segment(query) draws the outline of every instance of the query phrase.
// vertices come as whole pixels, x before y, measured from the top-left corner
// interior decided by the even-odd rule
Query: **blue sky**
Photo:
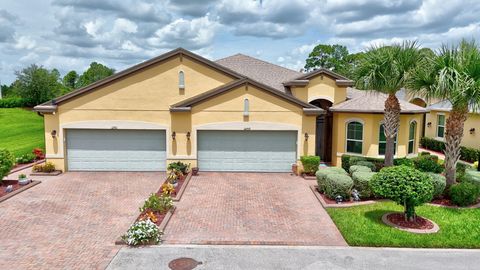
[[[15,80],[14,72],[33,63],[50,68],[57,68],[63,74],[73,69],[81,72],[94,60],[120,70],[178,47],[183,47],[213,60],[237,53],[242,53],[297,70],[303,67],[305,59],[315,44],[344,44],[353,52],[358,52],[374,44],[387,44],[405,39],[416,39],[425,47],[438,48],[443,42],[452,43],[464,38],[474,38],[480,41],[480,1],[474,0],[456,1],[420,0],[360,0],[356,1],[336,0],[167,0],[160,1],[150,0],[14,0],[0,0],[0,82],[5,85]]]

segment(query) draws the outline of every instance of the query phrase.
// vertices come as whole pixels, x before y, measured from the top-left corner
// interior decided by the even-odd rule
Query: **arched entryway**
[[[332,105],[331,101],[324,99],[315,99],[309,103],[325,110],[325,114],[318,116],[316,120],[316,155],[320,157],[322,162],[331,162],[332,150],[332,136],[333,118],[333,114],[328,110]]]
[[[421,98],[417,97],[418,98],[414,98],[409,102],[411,103],[421,107],[426,108],[428,104],[427,103],[426,101]],[[425,135],[425,128],[426,118],[426,114],[424,114],[423,117],[423,125],[421,125],[421,132],[423,138]]]

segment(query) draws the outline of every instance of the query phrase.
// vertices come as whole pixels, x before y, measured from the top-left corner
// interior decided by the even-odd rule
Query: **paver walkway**
[[[201,172],[200,175],[192,178],[172,218],[166,228],[164,239],[167,244],[265,244],[342,246],[346,245],[345,241],[329,216],[320,204],[308,186],[313,182],[285,173],[225,173]]]
[[[108,263],[118,249],[114,244],[115,239],[124,232],[135,218],[139,207],[150,192],[156,191],[165,177],[165,173],[114,173],[73,172],[54,177],[46,177],[38,178],[42,183],[7,200],[0,203],[0,269],[103,269]]]

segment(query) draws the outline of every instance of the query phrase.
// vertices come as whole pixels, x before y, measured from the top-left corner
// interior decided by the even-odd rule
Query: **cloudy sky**
[[[120,70],[175,48],[184,47],[212,60],[238,53],[243,53],[298,70],[304,65],[304,60],[315,44],[322,43],[346,45],[352,52],[360,51],[373,44],[384,44],[405,39],[416,39],[425,47],[437,48],[443,42],[455,42],[462,38],[475,38],[480,41],[480,0],[451,0],[359,0],[355,1],[339,0],[104,0],[0,0],[0,83],[7,84],[14,80],[14,71],[33,63],[60,70],[62,75],[73,69],[81,72],[94,60]]]

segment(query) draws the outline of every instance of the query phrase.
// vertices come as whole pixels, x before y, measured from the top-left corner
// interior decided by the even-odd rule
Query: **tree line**
[[[15,72],[16,80],[9,85],[1,85],[2,98],[5,100],[9,99],[21,102],[22,106],[32,107],[50,100],[54,98],[70,92],[73,90],[84,87],[92,83],[114,74],[115,70],[106,66],[96,62],[92,62],[88,68],[80,75],[74,70],[68,72],[62,77],[59,71],[55,68],[50,70],[44,67],[33,64],[19,71]]]

